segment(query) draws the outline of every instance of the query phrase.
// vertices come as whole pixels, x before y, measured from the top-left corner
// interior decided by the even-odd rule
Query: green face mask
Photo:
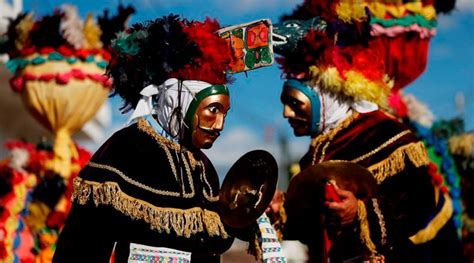
[[[319,17],[315,17],[305,21],[301,20],[288,20],[281,23],[273,26],[273,45],[275,53],[283,55],[291,55],[298,47],[298,42],[303,39],[310,30],[321,31],[325,31],[327,23]]]

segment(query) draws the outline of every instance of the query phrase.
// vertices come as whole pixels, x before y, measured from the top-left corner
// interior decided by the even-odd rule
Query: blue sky
[[[282,84],[279,68],[275,65],[270,67],[235,76],[237,80],[230,87],[232,95],[232,108],[226,120],[226,128],[213,149],[206,151],[221,173],[225,173],[233,162],[245,152],[255,149],[266,149],[274,155],[281,164],[287,159],[282,153],[279,138],[283,136],[289,139],[289,154],[291,159],[298,159],[306,151],[309,139],[305,138],[294,138],[288,124],[282,117],[282,108],[279,101],[279,96]],[[457,8],[450,16],[439,16],[438,34],[431,41],[427,71],[423,75],[405,89],[405,93],[412,93],[420,100],[426,103],[438,119],[452,118],[460,114],[456,110],[454,97],[460,92],[464,93],[465,99],[464,115],[467,130],[474,131],[474,0],[457,0]],[[208,16],[217,18],[223,26],[242,23],[262,18],[268,18],[276,22],[279,16],[292,10],[301,0],[201,0],[122,0],[83,0],[72,1],[83,15],[91,11],[97,16],[106,7],[113,13],[119,2],[126,4],[132,3],[137,10],[130,23],[147,20],[170,13],[182,15],[189,19],[201,20]],[[33,10],[38,14],[43,14],[66,2],[54,0],[39,0],[31,1],[25,0],[25,10]],[[126,118],[118,112],[119,100],[111,99],[114,110],[114,121],[109,133],[122,126]]]

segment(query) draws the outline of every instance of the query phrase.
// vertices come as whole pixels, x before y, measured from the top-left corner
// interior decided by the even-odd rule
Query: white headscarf
[[[325,91],[321,91],[318,86],[313,86],[312,89],[317,93],[321,103],[320,122],[319,128],[321,133],[325,133],[338,125],[341,121],[345,119],[351,114],[353,110],[360,113],[365,113],[377,110],[378,108],[377,104],[369,101],[364,100],[355,102],[351,101],[347,101],[342,99],[335,94]]]
[[[139,101],[128,123],[132,123],[138,118],[152,114],[156,114],[158,123],[168,135],[174,138],[178,137],[179,127],[180,124],[176,116],[172,116],[174,111],[181,105],[181,123],[184,128],[184,118],[189,107],[196,94],[200,91],[213,85],[206,82],[194,80],[189,80],[181,81],[181,102],[178,101],[179,95],[180,81],[175,78],[170,78],[162,84],[158,86],[151,84],[144,88],[140,93],[142,97]],[[152,96],[157,96],[157,103],[153,106]]]

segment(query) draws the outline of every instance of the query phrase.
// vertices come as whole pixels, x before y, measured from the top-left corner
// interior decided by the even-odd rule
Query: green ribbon
[[[191,102],[188,109],[184,120],[186,125],[188,125],[191,130],[194,125],[194,117],[196,113],[197,108],[203,99],[208,97],[212,95],[216,95],[220,94],[229,95],[229,91],[227,87],[224,85],[212,85],[200,91],[196,94],[194,98]]]
[[[371,17],[371,19],[370,23],[373,24],[378,24],[382,26],[388,28],[388,27],[399,26],[408,27],[414,24],[418,24],[419,26],[428,28],[429,29],[435,28],[437,25],[437,21],[435,20],[429,20],[420,15],[411,15],[400,18],[386,19],[384,19],[375,17]]]

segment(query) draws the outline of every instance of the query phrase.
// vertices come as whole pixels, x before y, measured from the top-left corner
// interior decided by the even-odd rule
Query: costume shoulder
[[[115,192],[119,192],[131,197],[145,201],[158,206],[172,206],[176,200],[182,195],[182,184],[184,189],[184,195],[194,195],[192,183],[192,179],[186,177],[181,184],[178,175],[178,154],[186,155],[177,150],[179,145],[155,133],[149,125],[144,120],[136,124],[124,128],[113,135],[103,144],[80,173],[75,182],[75,187],[109,187]]]
[[[404,170],[408,161],[416,167],[420,167],[429,163],[429,159],[423,144],[409,128],[400,122],[394,117],[382,111],[374,111],[369,113],[361,114],[345,129],[338,133],[334,138],[327,155],[329,159],[335,159],[348,160],[362,165],[366,167],[372,172],[379,183],[384,180],[385,177],[393,175]]]
[[[117,132],[101,147],[88,164],[74,181],[74,189],[72,197],[75,203],[82,205],[93,202],[97,205],[106,205],[111,206],[125,216],[148,223],[153,230],[169,233],[172,228],[177,235],[188,237],[197,233],[206,232],[211,236],[221,236],[227,238],[227,234],[217,212],[202,208],[202,203],[198,200],[201,194],[196,187],[200,180],[204,180],[206,184],[204,191],[208,195],[207,199],[212,202],[218,195],[218,185],[203,177],[201,161],[195,159],[193,153],[183,148],[178,144],[160,135],[142,118],[138,123]],[[214,167],[205,167],[208,169],[215,175]]]

